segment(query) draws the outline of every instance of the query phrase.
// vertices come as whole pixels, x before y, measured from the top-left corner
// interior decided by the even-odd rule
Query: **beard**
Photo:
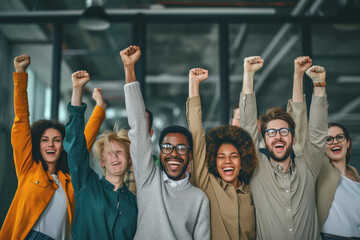
[[[160,161],[160,166],[163,171],[164,171],[168,178],[175,181],[179,180],[180,177],[186,172],[188,165],[190,161],[187,161],[182,168],[180,172],[177,176],[172,176],[169,174],[168,173],[161,160]],[[182,158],[181,160],[183,161]]]
[[[290,155],[292,151],[292,147],[291,147],[287,147],[285,152],[283,156],[284,157],[277,157],[271,147],[266,146],[266,148],[271,158],[276,161],[281,162],[285,161]],[[291,146],[292,146],[292,142],[291,141]]]

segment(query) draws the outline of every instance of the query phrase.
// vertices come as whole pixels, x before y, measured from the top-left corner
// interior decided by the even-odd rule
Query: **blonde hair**
[[[123,149],[128,160],[128,162],[131,158],[130,153],[130,141],[128,137],[128,130],[124,129],[117,130],[118,126],[115,124],[113,131],[107,130],[104,131],[98,138],[94,144],[92,150],[94,157],[98,159],[100,165],[105,161],[103,153],[105,148],[106,147],[110,148],[110,141],[114,141],[118,142]],[[103,167],[103,172],[105,175],[105,170]],[[131,167],[129,163],[128,168]]]

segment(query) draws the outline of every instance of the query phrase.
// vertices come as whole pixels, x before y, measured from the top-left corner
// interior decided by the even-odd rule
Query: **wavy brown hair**
[[[225,143],[229,143],[235,146],[239,153],[241,160],[241,166],[242,170],[238,176],[238,180],[248,185],[251,177],[254,170],[257,165],[257,159],[255,150],[255,146],[253,141],[249,134],[243,129],[237,126],[225,125],[216,127],[209,130],[206,137],[206,159],[208,166],[208,171],[215,176],[221,178],[217,170],[217,166],[216,162],[218,150],[221,145]]]
[[[45,171],[49,169],[46,163],[42,157],[40,150],[40,144],[41,138],[45,131],[50,128],[55,129],[59,131],[62,137],[62,141],[64,140],[65,136],[65,127],[63,124],[49,120],[39,120],[35,122],[34,122],[31,127],[32,145],[32,154],[33,158],[37,163],[41,162],[43,167]],[[56,173],[60,170],[64,173],[70,174],[67,159],[67,153],[63,150],[57,162],[55,171]]]
[[[261,129],[261,133],[264,140],[265,138],[265,130],[267,129],[267,125],[270,121],[277,120],[281,120],[285,121],[288,125],[288,127],[293,131],[291,131],[293,138],[295,135],[295,123],[293,117],[288,113],[284,111],[284,109],[277,107],[276,108],[272,108],[267,110],[265,115],[261,116],[259,120],[260,121]]]

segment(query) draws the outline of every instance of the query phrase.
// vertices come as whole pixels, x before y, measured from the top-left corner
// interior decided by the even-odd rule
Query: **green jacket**
[[[71,231],[72,239],[133,239],[136,230],[137,222],[137,208],[136,197],[127,189],[126,185],[114,192],[114,186],[104,178],[100,180],[97,174],[90,168],[89,161],[89,153],[86,148],[86,141],[84,135],[84,115],[86,108],[86,103],[79,106],[71,106],[69,102],[68,107],[69,116],[69,121],[66,125],[66,136],[64,140],[64,147],[68,154],[69,167],[75,195],[75,215]]]

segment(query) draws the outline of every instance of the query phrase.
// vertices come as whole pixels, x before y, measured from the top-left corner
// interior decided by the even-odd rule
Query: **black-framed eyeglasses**
[[[160,147],[161,152],[165,154],[169,154],[173,152],[173,151],[175,147],[176,152],[180,155],[184,155],[189,151],[190,147],[183,144],[180,144],[176,146],[172,146],[174,145],[167,143],[163,143],[165,144],[161,144]]]
[[[280,135],[284,137],[288,135],[290,131],[291,133],[292,131],[292,129],[287,128],[283,128],[277,129],[271,128],[264,131],[264,135],[265,133],[269,136],[267,137],[272,137],[276,136],[276,135],[278,131]]]
[[[337,134],[335,137],[331,136],[327,136],[326,140],[326,144],[329,145],[333,144],[335,138],[337,141],[338,142],[343,142],[346,138],[344,134],[342,132],[341,134]]]

